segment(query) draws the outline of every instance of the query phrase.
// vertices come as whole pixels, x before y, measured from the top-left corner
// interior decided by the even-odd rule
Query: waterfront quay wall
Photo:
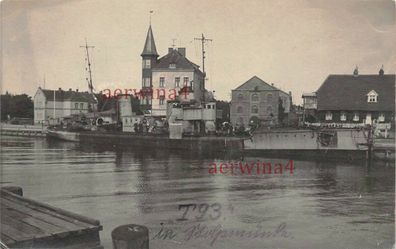
[[[37,137],[45,137],[47,133],[47,128],[46,126],[38,125],[21,125],[7,124],[1,123],[0,128],[1,135],[18,136],[27,136],[32,137],[30,136]]]

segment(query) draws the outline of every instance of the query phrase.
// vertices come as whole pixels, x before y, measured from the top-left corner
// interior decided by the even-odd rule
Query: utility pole
[[[206,51],[205,50],[205,43],[208,41],[213,41],[212,39],[208,39],[204,37],[204,34],[202,34],[201,38],[194,38],[194,40],[200,40],[202,45],[201,44],[202,48],[202,69],[205,76],[205,57],[206,59],[205,55]]]
[[[172,41],[172,47],[174,50],[176,45],[175,44],[175,41],[178,39],[173,38]]]
[[[205,82],[206,78],[205,65],[205,52],[206,54],[205,47],[205,43],[209,41],[214,41],[211,39],[204,38],[206,37],[204,35],[203,32],[201,38],[194,38],[194,40],[198,40],[201,41],[202,53],[202,63],[203,81],[203,100],[205,103]]]

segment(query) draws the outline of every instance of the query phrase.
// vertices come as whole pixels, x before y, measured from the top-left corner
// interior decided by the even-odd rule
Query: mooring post
[[[371,125],[369,126],[367,142],[368,146],[367,157],[368,163],[368,167],[371,167],[372,158],[373,148],[373,128]]]
[[[147,227],[139,225],[133,224],[129,224],[127,225],[123,225],[118,227],[113,230],[111,234],[113,243],[113,249],[149,249],[149,232]]]

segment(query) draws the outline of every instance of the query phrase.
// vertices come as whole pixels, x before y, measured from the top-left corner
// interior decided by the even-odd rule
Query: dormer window
[[[176,68],[176,64],[174,63],[170,63],[169,66],[169,68],[174,69]]]
[[[376,103],[378,100],[378,94],[373,90],[371,91],[367,94],[367,99],[368,103]]]

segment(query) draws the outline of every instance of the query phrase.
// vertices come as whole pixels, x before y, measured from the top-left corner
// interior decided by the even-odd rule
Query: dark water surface
[[[365,163],[355,163],[316,161],[293,161],[293,175],[288,170],[279,175],[253,175],[208,174],[209,164],[236,161],[219,154],[216,158],[189,152],[153,151],[140,151],[134,148],[121,148],[105,146],[83,146],[72,143],[58,142],[35,138],[3,137],[1,143],[1,185],[17,185],[24,188],[24,196],[100,220],[104,228],[101,234],[102,245],[106,248],[112,248],[110,234],[112,229],[119,225],[133,223],[145,225],[150,229],[150,248],[156,249],[165,248],[221,248],[225,249],[242,248],[263,249],[267,248],[292,249],[328,248],[335,249],[391,248],[394,243],[395,165],[376,161],[368,171]],[[245,162],[266,162],[287,164],[288,159],[244,158]],[[178,205],[191,204],[186,213],[187,206]]]

